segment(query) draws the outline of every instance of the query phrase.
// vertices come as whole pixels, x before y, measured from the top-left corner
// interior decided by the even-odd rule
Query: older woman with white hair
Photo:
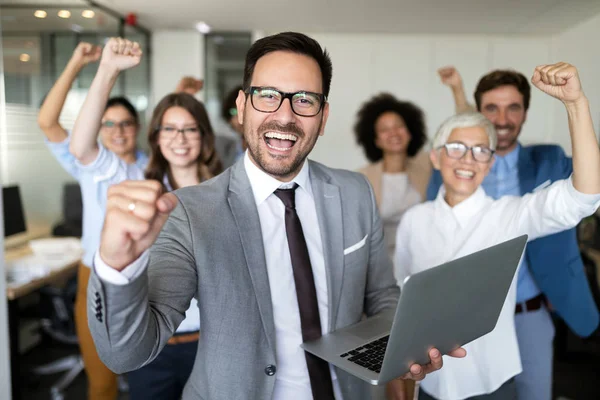
[[[476,113],[459,114],[444,122],[437,133],[430,156],[434,167],[440,171],[444,183],[435,200],[418,205],[407,211],[398,228],[396,240],[395,272],[399,285],[408,276],[526,233],[530,240],[574,227],[583,218],[593,213],[600,205],[600,154],[587,99],[582,91],[577,70],[569,64],[561,63],[536,67],[531,82],[542,91],[562,101],[566,108],[569,121],[573,158],[573,175],[568,179],[558,181],[546,188],[522,197],[507,196],[495,201],[479,186],[493,164],[497,137],[493,126],[483,115]],[[504,400],[517,398],[513,378],[522,370],[514,324],[516,288],[513,282],[495,329],[488,334],[466,345],[467,357],[460,359],[444,358],[444,368],[429,375],[422,381],[419,399],[459,400],[466,399]],[[472,299],[479,302],[486,299]]]

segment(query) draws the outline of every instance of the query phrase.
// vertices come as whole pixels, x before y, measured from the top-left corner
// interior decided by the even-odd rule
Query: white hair
[[[454,129],[459,128],[479,127],[483,128],[489,139],[489,148],[495,151],[497,142],[497,134],[494,125],[484,116],[480,113],[476,112],[465,112],[453,116],[444,121],[439,128],[433,140],[433,148],[438,149],[446,143],[451,134]]]

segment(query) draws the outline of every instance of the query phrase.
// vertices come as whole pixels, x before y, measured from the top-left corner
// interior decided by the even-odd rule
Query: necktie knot
[[[294,183],[292,187],[288,189],[276,189],[274,193],[284,204],[285,207],[288,208],[295,209],[295,191],[298,187],[298,184]]]

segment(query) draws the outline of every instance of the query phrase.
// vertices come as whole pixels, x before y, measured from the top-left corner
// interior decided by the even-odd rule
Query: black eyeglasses
[[[195,140],[199,139],[200,135],[200,131],[198,127],[189,127],[181,129],[175,127],[169,126],[163,126],[159,128],[160,134],[162,138],[170,140],[174,139],[179,133],[183,133],[181,134],[188,140]]]
[[[286,98],[290,100],[292,111],[299,116],[308,117],[312,117],[318,114],[322,109],[326,101],[325,95],[318,93],[302,91],[291,93],[286,93],[270,87],[263,87],[251,86],[245,93],[250,96],[253,108],[260,112],[269,113],[274,113],[279,109]]]
[[[464,157],[469,150],[470,150],[474,160],[478,162],[486,163],[491,160],[495,152],[488,147],[479,145],[470,147],[461,142],[451,142],[443,145],[438,148],[444,147],[448,156],[454,159],[460,159]]]

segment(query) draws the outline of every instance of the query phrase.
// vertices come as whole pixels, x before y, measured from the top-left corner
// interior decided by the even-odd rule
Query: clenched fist
[[[151,247],[160,232],[170,213],[178,203],[177,197],[171,193],[163,193],[161,183],[155,180],[146,180],[142,181],[126,181],[110,187],[108,191],[106,216],[101,236],[99,255],[108,266],[120,271],[132,263],[147,249]]]
[[[534,71],[531,81],[538,89],[560,100],[565,104],[576,103],[585,98],[582,88],[577,69],[573,65],[562,62],[554,64],[537,66]]]
[[[121,38],[110,38],[103,50],[101,62],[102,66],[111,68],[117,71],[122,71],[136,66],[140,63],[142,55],[142,51],[138,43]]]
[[[455,67],[451,66],[449,66],[438,69],[438,74],[443,84],[452,88],[457,88],[462,86],[462,79],[459,73]]]
[[[79,68],[82,68],[91,62],[95,62],[99,60],[103,50],[99,47],[86,42],[80,42],[75,49],[71,58],[71,62],[75,63]]]
[[[205,81],[189,76],[184,76],[179,82],[177,86],[175,91],[176,93],[183,92],[194,95],[202,89]]]

